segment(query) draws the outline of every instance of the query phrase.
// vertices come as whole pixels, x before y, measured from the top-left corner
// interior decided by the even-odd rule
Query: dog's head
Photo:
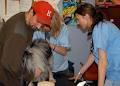
[[[48,61],[52,54],[52,51],[50,47],[48,42],[46,40],[40,39],[38,40],[34,40],[30,45],[29,44],[25,50],[24,54],[23,55],[23,67],[25,70],[25,72],[28,71],[27,76],[28,78],[29,76],[29,80],[32,79],[34,79],[34,70],[37,66],[38,67],[43,70],[45,70],[46,65],[50,64],[48,62]]]
[[[27,55],[28,59],[30,54],[31,56],[36,53],[38,52],[45,55],[43,56],[48,59],[51,57],[52,53],[52,51],[49,44],[46,40],[42,39],[36,39],[38,40],[34,40],[30,45],[29,44],[25,50],[23,57],[26,57]]]

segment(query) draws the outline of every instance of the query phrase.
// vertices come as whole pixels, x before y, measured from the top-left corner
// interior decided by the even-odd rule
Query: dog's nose
[[[27,56],[33,54],[30,52],[25,50],[23,56]]]

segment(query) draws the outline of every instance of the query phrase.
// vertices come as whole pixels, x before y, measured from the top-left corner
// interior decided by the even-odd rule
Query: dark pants
[[[55,86],[75,86],[73,82],[68,79],[68,72],[67,74],[68,70],[64,70],[66,71],[62,71],[55,73],[53,73],[54,78],[56,79],[56,83]]]

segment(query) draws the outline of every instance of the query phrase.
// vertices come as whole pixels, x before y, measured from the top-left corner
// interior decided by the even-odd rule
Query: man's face
[[[41,23],[39,22],[37,17],[38,16],[34,15],[30,18],[30,19],[29,23],[30,21],[30,27],[31,25],[33,29],[37,29],[45,32],[49,32],[51,30],[49,26]]]

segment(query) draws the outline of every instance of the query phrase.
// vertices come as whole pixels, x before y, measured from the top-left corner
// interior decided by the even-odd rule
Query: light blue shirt
[[[107,60],[108,62],[107,67],[106,78],[110,80],[120,80],[120,31],[115,25],[110,22],[106,21],[102,22],[99,23],[99,24],[94,27],[93,34],[92,33],[94,48],[93,53],[95,57],[95,60],[98,64],[98,58],[99,60],[98,53],[98,48],[102,49],[107,52]]]
[[[51,44],[55,44],[55,45],[64,47],[69,48],[70,48],[69,35],[68,29],[66,25],[63,24],[61,31],[58,37],[54,38],[55,37],[50,37],[50,40],[48,40]],[[65,57],[53,51],[53,57],[52,55],[53,62],[53,66],[52,64],[53,68],[52,67],[53,71],[54,72],[63,71],[67,69],[68,67],[68,59],[67,54]],[[45,39],[45,35],[44,32],[36,31],[35,33],[34,31],[33,37],[33,41],[35,39],[39,39],[40,38]]]

